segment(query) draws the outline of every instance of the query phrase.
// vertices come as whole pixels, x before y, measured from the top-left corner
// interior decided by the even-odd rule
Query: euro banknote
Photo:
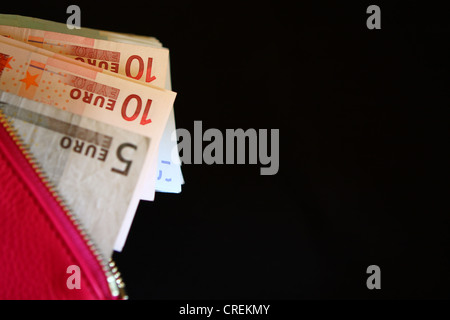
[[[167,73],[169,49],[163,48],[158,48],[117,42],[84,37],[48,31],[28,28],[22,28],[0,24],[0,35],[6,36],[19,41],[25,42],[38,47],[73,58],[80,61],[109,71],[115,73],[124,75],[130,78],[162,88],[165,86],[165,80]]]
[[[156,163],[158,155],[158,146],[176,95],[174,92],[146,86],[102,73],[102,69],[84,68],[81,63],[76,64],[38,53],[44,49],[33,47],[35,52],[19,47],[26,45],[10,38],[0,37],[0,89],[28,99],[48,104],[54,107],[116,126],[150,137],[153,141],[148,150],[148,156],[140,179],[138,183],[138,190],[142,190],[147,183],[148,177],[152,175],[151,166]],[[120,251],[124,243],[141,196],[137,194],[133,198],[127,214],[121,235],[121,246],[117,245],[116,250]]]
[[[114,245],[127,211],[132,201],[152,140],[145,135],[134,133],[118,127],[12,94],[0,90],[0,111],[7,116],[18,135],[67,206],[78,218],[104,257],[111,257]]]
[[[105,40],[113,40],[111,41],[123,40],[124,42],[129,41],[136,44],[138,41],[142,40],[142,44],[147,45],[151,45],[157,47],[163,47],[159,40],[154,37],[138,36],[130,38],[130,34],[99,30],[91,28],[83,27],[79,29],[68,29],[66,24],[58,22],[31,17],[9,14],[0,14],[0,24],[12,26],[29,28],[50,31],[81,36],[86,37]]]
[[[162,45],[157,39],[150,37],[84,28],[69,30],[65,24],[35,18],[0,14],[0,34],[46,49],[56,53],[60,53],[86,63],[98,66],[124,76],[171,90],[170,71],[170,63],[166,49],[161,49]],[[174,110],[172,109],[160,144],[158,161],[151,166],[151,175],[147,180],[141,196],[143,200],[153,200],[155,191],[179,193],[184,182],[181,170],[180,160],[178,154],[175,155],[177,159],[173,159],[173,150],[177,148],[177,141],[171,138],[176,129]],[[116,56],[117,62],[112,62]],[[167,72],[162,74],[166,68]]]

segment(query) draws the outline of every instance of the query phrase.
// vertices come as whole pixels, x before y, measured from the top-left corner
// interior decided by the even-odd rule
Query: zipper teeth
[[[125,284],[117,267],[114,261],[110,258],[107,263],[104,258],[76,216],[72,212],[57,191],[53,183],[48,178],[30,151],[28,147],[19,136],[16,129],[13,127],[12,122],[8,117],[4,115],[3,111],[0,108],[0,123],[1,123],[30,165],[36,173],[41,181],[49,191],[58,204],[77,230],[86,244],[101,266],[104,272],[111,292],[114,297],[120,297],[123,299],[129,299],[125,291]]]

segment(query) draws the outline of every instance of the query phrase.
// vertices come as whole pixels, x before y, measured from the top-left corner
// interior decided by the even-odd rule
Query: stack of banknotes
[[[83,28],[70,30],[65,24],[22,16],[0,14],[0,110],[9,120],[67,206],[76,214],[98,248],[106,257],[110,257],[114,250],[121,251],[123,247],[140,200],[154,201],[155,191],[179,193],[183,182],[179,158],[176,149],[176,131],[173,107],[176,95],[171,89],[169,52],[156,38]]]

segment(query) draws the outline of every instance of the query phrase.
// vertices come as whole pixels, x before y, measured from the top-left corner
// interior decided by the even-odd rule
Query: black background
[[[449,249],[450,220],[448,184],[449,56],[448,42],[450,28],[444,7],[429,2],[361,1],[350,3],[310,1],[298,4],[266,1],[250,2],[130,1],[124,3],[99,1],[25,5],[16,3],[2,4],[1,11],[63,22],[67,20],[66,8],[70,3],[81,6],[81,26],[157,37],[171,51],[172,89],[178,93],[175,105],[177,127],[193,131],[194,120],[201,120],[204,128],[280,129],[280,170],[275,176],[259,176],[259,165],[182,165],[185,184],[181,194],[156,194],[155,202],[141,202],[123,252],[114,254],[131,299],[260,299],[387,298],[450,298]],[[366,9],[372,3],[381,7],[381,30],[368,30]],[[367,267],[374,264],[381,267],[381,290],[367,290]]]

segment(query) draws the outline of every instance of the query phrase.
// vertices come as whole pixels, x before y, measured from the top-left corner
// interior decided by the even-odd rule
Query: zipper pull
[[[125,288],[125,284],[117,267],[115,263],[111,258],[108,263],[110,275],[107,278],[108,283],[113,296],[118,297],[124,300],[126,300],[129,298],[126,292]]]

